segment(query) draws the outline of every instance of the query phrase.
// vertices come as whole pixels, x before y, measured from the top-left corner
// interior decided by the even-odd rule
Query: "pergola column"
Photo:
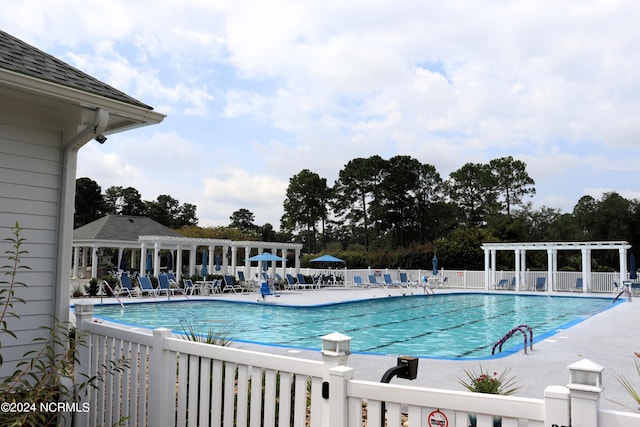
[[[287,249],[286,247],[281,249],[281,257],[286,260],[283,262],[282,263],[281,269],[282,273],[281,276],[284,278],[286,275],[286,263],[288,252],[288,247]]]
[[[627,280],[627,248],[625,247],[621,247],[620,249],[619,247],[620,267],[620,280],[619,282],[621,286],[623,282]]]
[[[231,273],[234,277],[236,275],[237,261],[237,248],[235,245],[231,247],[231,265],[232,269]]]
[[[92,259],[91,274],[91,278],[97,278],[98,268],[98,259],[97,252],[98,248],[96,247],[92,247]]]
[[[301,250],[297,248],[295,250],[295,272],[296,274],[300,272],[300,256]]]
[[[484,248],[484,283],[485,289],[488,289],[489,285],[490,273],[490,250],[486,248]]]
[[[225,274],[229,274],[228,265],[229,267],[228,252],[228,245],[222,245],[222,270]],[[235,275],[235,272],[233,272],[233,275]]]
[[[196,274],[196,261],[197,249],[197,245],[194,245],[190,247],[189,252],[189,275],[192,276]]]
[[[73,266],[72,277],[77,279],[78,275],[79,253],[79,249],[77,246],[73,246]]]
[[[518,291],[520,290],[520,282],[521,260],[521,250],[519,249],[515,249],[514,253],[515,261],[515,290]]]
[[[497,252],[494,248],[491,251],[491,272],[490,283],[492,284],[496,284],[496,276],[497,256]],[[485,284],[485,289],[489,289],[489,283]]]
[[[583,287],[582,292],[590,292],[591,288],[591,276],[590,272],[591,268],[590,263],[591,265],[591,253],[590,249],[586,248],[581,248],[581,261],[582,273]]]
[[[245,251],[244,270],[245,278],[251,279],[251,276],[250,261],[248,261],[248,257],[249,259],[251,255],[251,249],[249,246],[245,246]]]
[[[557,257],[557,251],[554,249],[547,249],[548,274],[547,285],[547,291],[550,292],[554,287],[554,272],[556,271]]]

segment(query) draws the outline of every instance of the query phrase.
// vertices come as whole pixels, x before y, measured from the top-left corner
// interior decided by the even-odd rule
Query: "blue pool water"
[[[95,317],[127,324],[151,328],[165,327],[181,334],[185,321],[196,325],[204,334],[212,325],[214,329],[225,328],[228,332],[228,338],[238,341],[307,349],[320,349],[322,336],[337,331],[352,338],[351,351],[359,353],[409,355],[421,357],[468,359],[490,357],[493,345],[515,326],[526,324],[533,329],[534,342],[554,334],[613,306],[610,298],[592,298],[483,294],[443,294],[434,296],[412,296],[383,298],[314,306],[280,306],[254,303],[223,301],[190,301],[129,304],[124,312],[119,305],[95,306]],[[505,343],[501,355],[509,354],[522,349],[523,337],[519,333]]]

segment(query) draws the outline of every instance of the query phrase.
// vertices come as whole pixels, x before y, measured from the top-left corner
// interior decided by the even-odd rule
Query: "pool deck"
[[[521,397],[542,398],[544,389],[550,385],[567,385],[569,381],[568,365],[586,358],[604,367],[603,378],[604,389],[600,403],[602,408],[621,410],[636,410],[635,403],[619,383],[616,375],[624,375],[640,392],[640,376],[636,370],[633,352],[640,352],[640,297],[630,302],[626,302],[596,315],[540,342],[534,342],[533,350],[525,355],[523,351],[503,357],[489,358],[485,360],[465,360],[419,359],[418,379],[411,381],[394,378],[392,383],[457,390],[465,390],[458,382],[458,378],[464,378],[464,369],[477,371],[480,363],[485,370],[501,372],[508,368],[511,374],[517,377],[521,388],[515,395]],[[267,296],[264,304],[310,305],[371,298],[383,298],[413,293],[423,293],[421,288],[404,289],[390,288],[325,288],[317,290],[301,290],[280,292],[280,297]],[[396,365],[396,356],[382,356],[351,354],[347,364],[355,368],[354,378],[364,380],[379,381],[385,371]],[[318,351],[295,350],[270,346],[249,345],[242,343],[233,346],[289,356],[320,360],[322,355]],[[225,294],[213,298],[252,302],[262,301],[256,292],[247,294]],[[136,301],[166,301],[166,297],[135,298]],[[462,292],[456,290],[438,289],[437,293]],[[595,294],[594,296],[614,298],[612,294]],[[181,296],[172,296],[171,300],[184,300]],[[112,298],[104,298],[104,303],[116,301]],[[100,298],[88,300],[84,300],[100,303]],[[132,299],[121,298],[125,303]],[[564,292],[556,295],[572,295]],[[212,298],[195,296],[192,298]]]

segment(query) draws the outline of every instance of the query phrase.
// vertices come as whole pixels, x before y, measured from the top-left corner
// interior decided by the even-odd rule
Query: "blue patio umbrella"
[[[327,254],[311,260],[308,262],[324,262],[328,263],[332,262],[337,263],[344,263],[344,260],[338,258]]]
[[[221,268],[220,263],[220,255],[218,254],[217,253],[214,257],[215,269],[216,271],[220,271]]]
[[[434,254],[432,261],[432,271],[433,275],[437,275],[438,273],[438,259],[436,254]]]
[[[629,276],[630,280],[637,280],[636,263],[634,254],[632,253],[630,256],[629,267],[630,271],[630,275]]]
[[[205,277],[208,275],[208,266],[207,268],[208,260],[208,253],[206,249],[203,251],[202,260],[201,274],[204,278]]]
[[[249,261],[286,261],[285,259],[276,255],[266,252],[259,254],[249,258],[246,259]]]
[[[146,271],[149,272],[153,270],[153,256],[151,251],[147,251],[146,264]]]
[[[167,263],[166,267],[168,271],[172,271],[173,269],[173,258],[172,251],[169,251],[167,257]]]

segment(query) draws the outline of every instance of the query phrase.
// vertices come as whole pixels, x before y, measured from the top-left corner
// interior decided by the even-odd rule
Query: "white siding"
[[[18,334],[20,341],[27,342],[46,333],[41,327],[51,325],[51,316],[47,314],[52,312],[56,271],[57,248],[56,248],[62,163],[61,137],[58,133],[8,125],[0,122],[0,266],[10,264],[5,251],[11,251],[12,245],[4,239],[12,237],[12,229],[17,221],[23,229],[21,236],[25,241],[22,249],[29,252],[21,256],[21,265],[28,266],[30,270],[20,270],[16,280],[26,283],[27,287],[16,287],[16,295],[24,299],[26,304],[16,303],[12,310],[20,315],[20,320],[7,319],[9,328]],[[4,335],[1,350],[5,362],[0,369],[0,377],[7,374],[15,361],[21,360],[24,353],[35,348],[33,344],[17,345],[14,339]],[[2,270],[1,281],[9,279]]]

